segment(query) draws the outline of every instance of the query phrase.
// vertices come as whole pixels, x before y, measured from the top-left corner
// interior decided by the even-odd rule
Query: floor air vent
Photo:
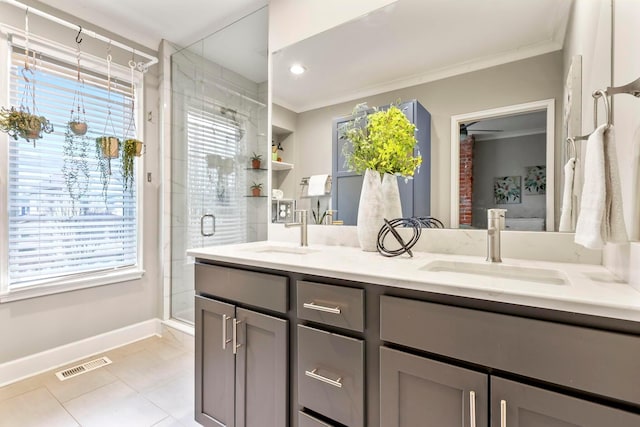
[[[108,358],[103,356],[97,359],[87,362],[83,364],[72,367],[62,371],[57,372],[56,375],[61,381],[80,375],[107,365],[111,364],[113,362]]]

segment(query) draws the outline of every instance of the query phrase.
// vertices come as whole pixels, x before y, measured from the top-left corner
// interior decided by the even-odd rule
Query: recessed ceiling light
[[[299,64],[294,64],[289,69],[292,74],[298,75],[303,74],[306,70],[307,69],[303,66]]]

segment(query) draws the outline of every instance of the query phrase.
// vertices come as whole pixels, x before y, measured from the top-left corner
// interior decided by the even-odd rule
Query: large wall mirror
[[[453,1],[399,0],[391,5],[272,53],[273,130],[282,148],[282,160],[296,166],[286,172],[274,172],[273,187],[282,190],[286,198],[296,199],[300,208],[330,207],[330,199],[306,199],[303,185],[305,177],[332,172],[332,122],[351,113],[356,104],[366,101],[369,106],[380,106],[399,101],[417,100],[431,113],[431,151],[423,159],[430,164],[431,182],[430,213],[449,227],[482,228],[488,207],[505,207],[512,219],[510,229],[557,231],[562,185],[562,167],[566,159],[566,120],[580,121],[580,101],[574,104],[571,118],[566,117],[567,82],[573,82],[574,100],[580,99],[581,82],[568,75],[574,57],[593,49],[593,39],[581,40],[580,34],[599,22],[599,34],[611,33],[602,25],[610,25],[605,16],[597,22],[577,22],[599,15],[576,13],[573,0],[457,0]],[[475,179],[478,205],[472,207],[472,220],[461,222],[460,179],[460,142],[470,135],[475,137],[477,171],[484,171]],[[582,2],[580,7],[607,10],[604,2]],[[293,64],[301,64],[307,72],[295,76],[289,70]],[[597,57],[598,69],[605,70],[611,57]],[[531,182],[543,176],[547,179],[544,186]],[[502,197],[502,187],[511,192],[507,199]]]

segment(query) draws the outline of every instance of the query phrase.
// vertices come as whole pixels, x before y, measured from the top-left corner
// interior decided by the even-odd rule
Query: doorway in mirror
[[[453,228],[487,228],[487,210],[494,208],[507,208],[506,230],[533,231],[554,231],[554,187],[553,183],[554,151],[553,99],[456,116],[452,117],[452,195],[451,218]]]

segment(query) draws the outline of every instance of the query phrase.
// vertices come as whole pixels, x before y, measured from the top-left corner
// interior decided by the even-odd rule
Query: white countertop
[[[376,252],[366,252],[354,247],[316,245],[308,246],[309,253],[302,254],[282,252],[288,250],[295,251],[298,245],[283,242],[263,241],[243,244],[192,249],[186,254],[197,258],[334,278],[377,284],[393,287],[537,307],[635,321],[640,321],[640,292],[626,283],[617,282],[612,274],[603,266],[503,258],[502,265],[559,271],[568,280],[568,284],[551,284],[482,275],[453,273],[445,271],[428,271],[423,268],[433,261],[447,261],[486,264],[482,257],[418,252],[411,258],[406,255],[393,258],[384,257]]]

